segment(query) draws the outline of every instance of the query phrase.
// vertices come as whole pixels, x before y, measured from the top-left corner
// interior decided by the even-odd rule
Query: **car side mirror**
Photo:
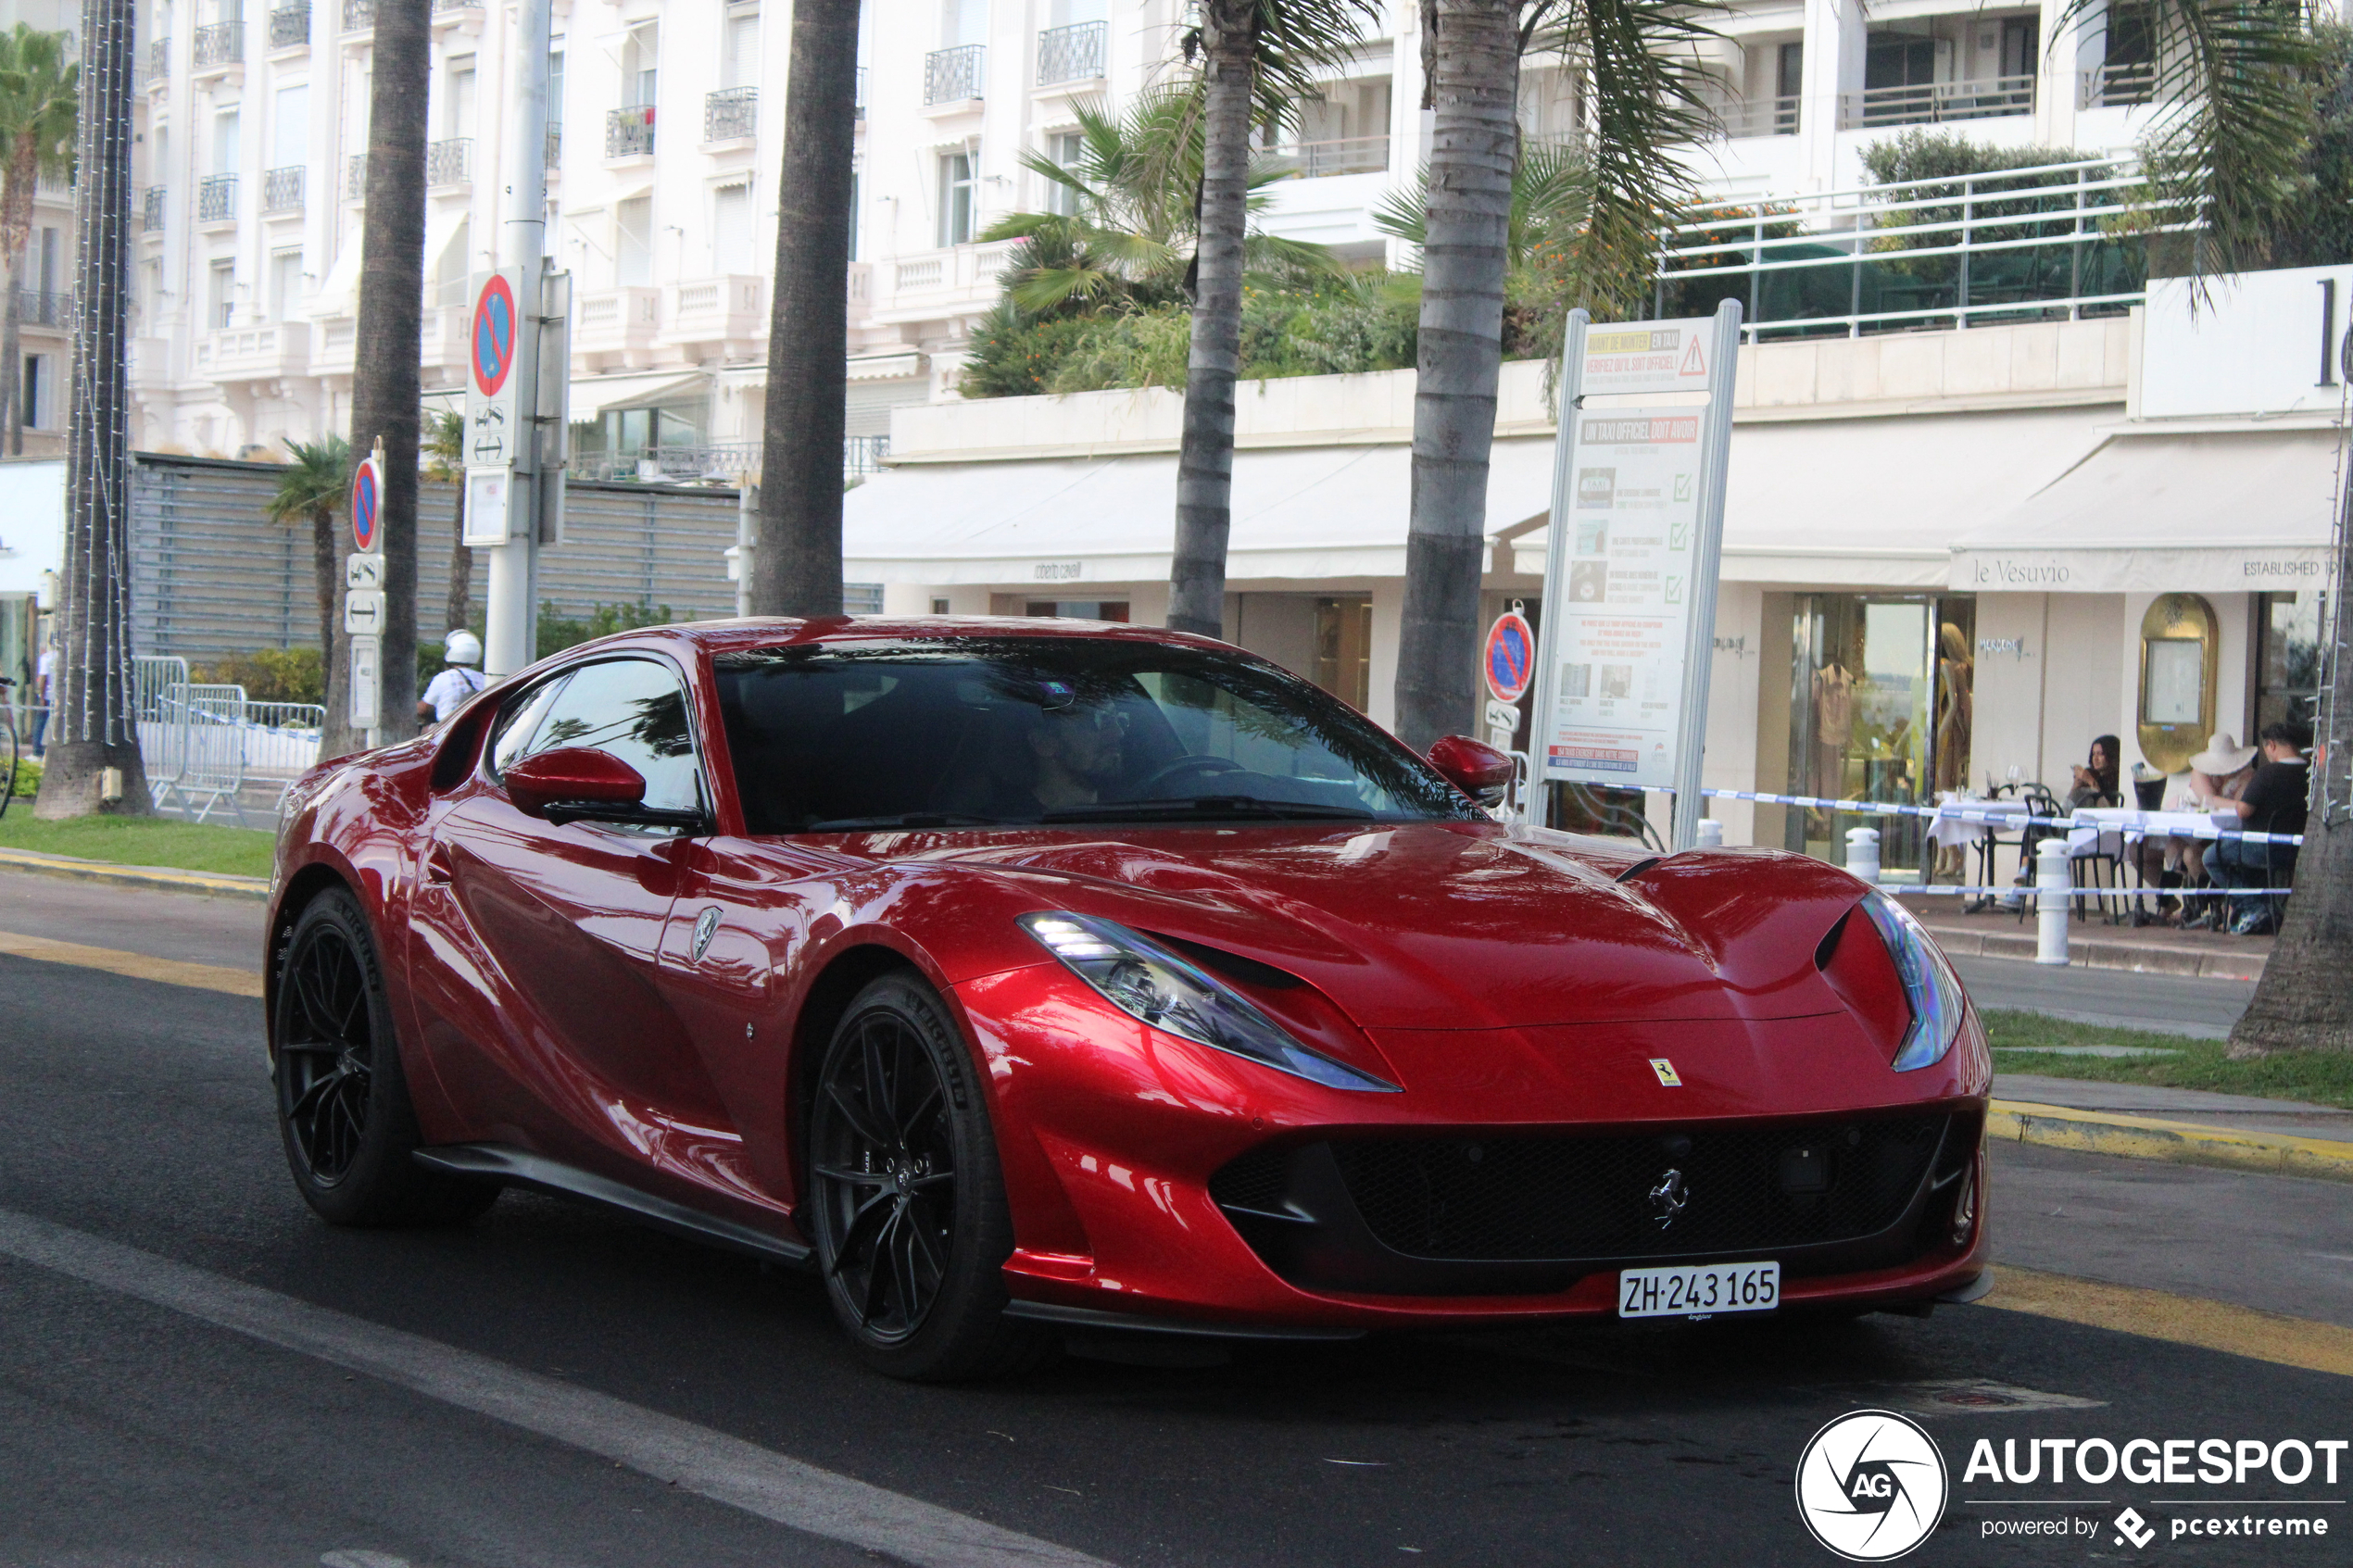
[[[1451,734],[1435,741],[1427,755],[1430,764],[1443,776],[1481,805],[1491,806],[1501,803],[1516,772],[1511,756],[1487,744],[1466,736]]]
[[[642,805],[647,786],[644,777],[633,767],[607,751],[584,747],[560,747],[531,755],[507,767],[501,779],[514,806],[527,815],[557,823],[585,820],[644,825],[697,826],[704,820],[699,812],[650,809]]]

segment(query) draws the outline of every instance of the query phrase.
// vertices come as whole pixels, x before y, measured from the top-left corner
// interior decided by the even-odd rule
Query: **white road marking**
[[[875,1551],[921,1568],[1111,1568],[1100,1559],[797,1461],[719,1432],[514,1368],[486,1357],[231,1279],[23,1214],[0,1209],[0,1252],[99,1287],[171,1310],[224,1329],[348,1369],[604,1458],[663,1482],[800,1531]]]

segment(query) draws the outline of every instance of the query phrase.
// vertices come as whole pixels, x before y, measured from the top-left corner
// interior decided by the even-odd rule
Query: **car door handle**
[[[453,880],[454,869],[446,850],[437,844],[428,851],[423,866],[423,882],[430,886],[448,886]]]

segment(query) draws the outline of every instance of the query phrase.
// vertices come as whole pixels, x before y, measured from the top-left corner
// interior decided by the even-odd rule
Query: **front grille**
[[[1718,1128],[1703,1124],[1675,1131],[1590,1136],[1338,1141],[1331,1148],[1352,1198],[1372,1233],[1387,1247],[1409,1257],[1440,1260],[1525,1261],[1715,1253],[1830,1243],[1872,1236],[1904,1216],[1937,1148],[1947,1118],[1928,1116]],[[1661,1225],[1662,1201],[1652,1197],[1670,1171],[1680,1171],[1684,1206]]]
[[[1261,1146],[1235,1159],[1214,1174],[1209,1185],[1212,1198],[1223,1208],[1242,1210],[1260,1213],[1279,1212],[1288,1184],[1288,1152],[1277,1146]]]

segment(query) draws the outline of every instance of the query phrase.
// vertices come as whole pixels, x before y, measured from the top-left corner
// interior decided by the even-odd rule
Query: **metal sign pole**
[[[1546,559],[1529,732],[1529,778],[1522,821],[1541,823],[1549,814],[1549,784],[1545,765],[1548,741],[1553,730],[1557,700],[1559,616],[1554,612],[1558,585],[1566,579],[1567,534],[1571,506],[1577,414],[1582,400],[1581,381],[1590,316],[1582,307],[1570,310],[1565,324],[1563,356],[1556,384],[1558,414],[1546,549]]]
[[[513,340],[509,408],[513,415],[505,433],[504,464],[512,464],[504,485],[490,472],[480,483],[498,488],[506,520],[499,542],[488,546],[484,672],[495,679],[528,666],[535,658],[535,557],[541,528],[542,407],[539,392],[541,328],[548,306],[545,256],[547,132],[552,0],[522,0],[518,7],[512,90],[507,106],[505,208],[497,254],[502,270],[513,279],[511,311]],[[482,329],[478,319],[469,332],[469,386],[474,387]],[[470,470],[468,478],[470,515],[477,475]],[[477,434],[469,431],[470,454]]]
[[[1714,646],[1714,627],[1718,596],[1742,307],[1736,299],[1725,299],[1716,312],[1712,347],[1716,370],[1703,428],[1698,513],[1691,568],[1691,589],[1683,687],[1677,735],[1675,803],[1671,847],[1679,851],[1695,847],[1704,809],[1704,760]]]

